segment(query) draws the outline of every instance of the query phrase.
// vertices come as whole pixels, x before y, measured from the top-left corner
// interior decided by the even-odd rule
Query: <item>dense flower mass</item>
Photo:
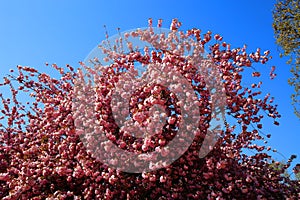
[[[255,82],[250,87],[242,85],[242,73],[246,70],[252,70],[253,65],[265,64],[270,58],[269,51],[262,52],[259,48],[255,53],[247,53],[245,48],[233,48],[218,34],[214,35],[209,31],[203,34],[196,28],[184,32],[179,30],[181,23],[175,19],[171,23],[169,34],[154,33],[151,20],[149,18],[149,28],[128,33],[122,38],[130,52],[124,52],[117,46],[101,45],[102,50],[107,56],[104,61],[110,61],[109,66],[103,66],[101,61],[94,59],[94,68],[88,67],[81,63],[82,70],[75,71],[69,64],[64,68],[52,65],[60,74],[61,78],[57,79],[30,67],[18,66],[17,71],[11,70],[11,74],[5,77],[1,86],[10,88],[11,99],[0,95],[2,102],[0,121],[0,199],[161,199],[300,199],[300,183],[282,174],[290,166],[294,156],[279,170],[271,166],[281,165],[278,161],[271,163],[272,158],[268,152],[273,149],[265,144],[270,136],[262,133],[262,118],[269,117],[277,126],[280,115],[269,94],[262,96],[260,89],[261,82]],[[90,145],[99,145],[98,137],[86,138],[81,137],[90,127],[89,118],[77,120],[78,113],[74,113],[74,92],[81,98],[76,89],[78,81],[85,78],[84,70],[88,72],[93,80],[82,96],[94,92],[92,112],[89,116],[95,116],[99,127],[93,127],[99,135],[104,136],[120,149],[136,153],[141,153],[157,151],[161,157],[172,157],[173,153],[163,148],[175,138],[183,118],[182,111],[182,103],[176,96],[181,89],[176,87],[173,91],[161,84],[148,84],[136,89],[130,99],[128,113],[132,119],[130,123],[120,128],[113,114],[114,109],[111,105],[113,94],[117,87],[130,88],[126,74],[136,75],[136,64],[158,68],[172,77],[169,67],[187,79],[196,95],[196,100],[191,93],[185,96],[195,104],[186,107],[196,106],[197,110],[190,110],[191,113],[198,113],[197,132],[192,136],[187,134],[191,127],[186,127],[186,138],[193,137],[192,142],[179,158],[170,164],[161,168],[153,166],[153,170],[139,173],[129,173],[112,167],[93,156],[85,142],[90,141]],[[218,114],[213,112],[211,100],[213,95],[209,89],[206,77],[210,72],[213,77],[220,78],[223,87],[222,91],[226,94],[225,104],[219,107],[225,109],[227,121],[225,128],[218,133],[219,137],[215,145],[209,147],[211,151],[204,157],[199,157],[199,152],[205,138],[208,134],[211,120]],[[150,43],[152,47],[139,50],[126,40],[127,37],[134,37]],[[159,120],[160,114],[150,109],[156,105],[166,113],[162,116],[167,120],[159,127],[155,127],[151,121]],[[206,67],[200,73],[197,64],[197,56],[208,46],[209,51],[205,58],[201,58]],[[134,124],[138,124],[150,133],[145,139],[129,133],[136,133]],[[26,93],[33,100],[26,103],[17,96]],[[106,155],[112,152],[112,146],[103,144]],[[254,82],[261,75],[256,71],[252,73]],[[123,158],[110,160],[112,165],[121,162]],[[269,76],[274,79],[274,66]],[[162,20],[158,20],[158,28],[162,27]],[[79,111],[86,112],[85,108],[79,107]],[[76,129],[80,125],[87,129]],[[126,98],[127,92],[121,95]],[[248,149],[251,153],[244,153]]]

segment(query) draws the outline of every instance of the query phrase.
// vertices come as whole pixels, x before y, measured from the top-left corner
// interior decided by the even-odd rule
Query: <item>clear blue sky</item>
[[[210,30],[223,36],[225,41],[231,43],[234,48],[248,44],[248,51],[255,51],[258,46],[265,50],[270,49],[273,59],[265,66],[260,66],[260,70],[268,75],[271,66],[276,65],[277,78],[272,81],[267,78],[264,79],[263,89],[265,93],[271,93],[274,97],[282,116],[279,127],[266,123],[263,132],[272,134],[270,144],[287,157],[291,154],[300,154],[300,121],[294,116],[292,107],[290,103],[290,96],[293,89],[287,84],[287,80],[290,75],[289,66],[285,64],[286,59],[279,59],[272,28],[272,11],[275,1],[271,0],[264,1],[260,0],[243,1],[233,0],[224,1],[218,0],[203,1],[199,0],[172,1],[164,0],[153,0],[149,1],[135,0],[131,1],[113,0],[106,1],[102,0],[84,1],[75,0],[71,1],[51,0],[32,0],[22,1],[10,0],[0,0],[0,77],[5,76],[10,68],[14,68],[18,65],[25,65],[35,67],[43,71],[50,71],[44,68],[44,62],[55,63],[61,66],[68,64],[78,67],[78,62],[83,60],[98,43],[104,39],[104,32],[103,25],[106,25],[110,35],[114,35],[118,27],[124,31],[129,29],[147,26],[147,18],[152,17],[155,21],[160,18],[164,19],[164,24],[167,29],[172,18],[178,18],[183,24],[182,29],[197,27],[205,31]],[[276,155],[279,160],[283,159],[280,155]]]

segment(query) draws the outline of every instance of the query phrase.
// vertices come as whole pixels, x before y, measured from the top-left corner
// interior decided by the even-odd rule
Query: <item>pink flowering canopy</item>
[[[205,33],[196,28],[186,31],[180,31],[180,23],[176,18],[172,21],[169,33],[153,31],[162,29],[162,20],[158,20],[158,28],[154,28],[149,18],[149,28],[130,31],[119,38],[118,45],[101,45],[100,49],[106,56],[102,59],[95,58],[89,66],[82,62],[78,71],[68,65],[63,68],[56,65],[51,65],[60,73],[59,78],[52,77],[31,67],[19,66],[3,79],[1,86],[11,89],[11,97],[0,96],[2,103],[0,120],[0,199],[9,199],[286,199],[296,199],[300,197],[300,182],[283,175],[291,165],[294,155],[289,160],[279,171],[276,167],[281,163],[273,160],[269,152],[277,150],[267,146],[267,139],[271,136],[262,132],[262,118],[268,118],[278,125],[279,114],[269,94],[264,95],[260,90],[260,72],[252,70],[253,82],[250,86],[242,84],[242,74],[264,65],[270,58],[269,51],[263,52],[259,49],[252,53],[247,53],[246,48],[233,48],[218,34],[214,35],[209,31]],[[138,75],[137,66],[148,67],[148,79],[132,82]],[[141,50],[135,47],[127,38],[133,37],[152,45]],[[28,102],[24,102],[21,95],[26,95],[32,99]],[[273,80],[275,67],[271,67],[270,78]],[[223,122],[214,128],[212,121]],[[298,163],[294,171],[300,171]],[[125,47],[131,51],[125,52]]]

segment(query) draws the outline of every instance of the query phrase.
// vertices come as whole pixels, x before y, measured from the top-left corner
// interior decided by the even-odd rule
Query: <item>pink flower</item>
[[[10,179],[9,174],[7,173],[0,173],[0,180],[3,181],[9,181]]]

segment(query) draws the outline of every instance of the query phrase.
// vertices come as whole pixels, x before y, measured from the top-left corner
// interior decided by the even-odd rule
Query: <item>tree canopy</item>
[[[277,125],[280,116],[270,94],[262,95],[259,71],[253,71],[252,85],[244,85],[241,73],[245,70],[253,70],[252,65],[266,63],[270,57],[268,51],[262,51],[258,48],[255,52],[247,52],[246,48],[233,48],[219,35],[209,31],[202,33],[200,29],[180,30],[180,22],[174,19],[167,34],[153,32],[152,19],[149,19],[149,28],[131,31],[117,40],[123,42],[131,51],[123,52],[121,45],[104,45],[102,50],[107,56],[103,60],[109,60],[111,64],[103,65],[103,61],[95,58],[93,67],[88,67],[83,64],[79,71],[68,65],[64,68],[56,65],[52,65],[60,74],[58,78],[26,66],[19,66],[8,75],[0,85],[11,91],[10,99],[0,94],[1,105],[0,128],[0,198],[4,200],[19,199],[190,199],[299,199],[300,182],[283,176],[286,169],[290,168],[294,155],[285,166],[276,167],[281,162],[270,163],[272,148],[266,145],[269,135],[262,132],[263,118],[267,118]],[[136,66],[140,64],[149,66],[153,79],[161,75],[175,81],[177,87],[164,87],[162,79],[158,82],[150,82],[135,90],[127,104],[131,119],[147,127],[153,126],[153,133],[147,138],[138,138],[131,133],[135,131],[134,126],[120,127],[114,115],[113,95],[120,86],[122,91],[132,88],[130,74],[137,74]],[[210,90],[207,77],[220,81],[225,97],[225,102],[226,116],[231,118],[226,126],[218,129],[217,142],[213,145],[204,142],[209,135],[212,118],[218,118],[213,111],[212,101],[221,99],[219,91]],[[128,156],[114,155],[116,148],[142,156],[133,165],[152,164],[153,170],[131,173],[112,167],[119,163],[124,166],[132,163]],[[156,157],[168,159],[178,152],[192,138],[191,142],[178,159],[166,166],[157,168],[164,163],[149,163],[154,157],[146,157],[157,151]],[[160,113],[149,114],[154,104],[164,107],[165,114],[163,127],[159,130],[150,122],[160,118]],[[180,101],[179,95],[187,88],[181,87],[180,77],[191,85],[192,93],[186,93],[188,102]],[[146,47],[142,50],[136,48],[128,41],[130,36],[151,44],[153,48]],[[178,135],[180,129],[186,130],[175,150],[169,151],[167,147]],[[190,115],[196,118],[195,131],[191,133],[192,126],[183,127],[182,122]],[[114,157],[107,163],[95,156],[90,147],[101,150],[100,154]],[[204,157],[198,156],[202,146],[208,146],[210,152]],[[208,45],[209,52],[202,64],[200,54]],[[20,93],[33,97],[32,101],[27,103],[20,97]],[[183,113],[184,107],[190,108],[196,106],[187,113]],[[76,104],[76,100],[82,100],[84,104]],[[246,154],[244,150],[249,150],[253,154]],[[124,98],[130,94],[123,92]],[[203,65],[203,71],[198,70]],[[157,27],[161,27],[160,20]]]
[[[292,65],[291,66],[291,70],[292,76],[288,81],[290,85],[294,87],[294,92],[291,97],[292,99],[292,103],[294,107],[295,114],[300,118],[300,78],[300,46],[299,48],[300,42],[300,9],[299,0],[278,0],[276,4],[275,3],[275,8],[273,12],[273,18],[274,20],[273,25],[276,41],[276,42],[281,48],[281,56],[289,56],[288,64]]]

